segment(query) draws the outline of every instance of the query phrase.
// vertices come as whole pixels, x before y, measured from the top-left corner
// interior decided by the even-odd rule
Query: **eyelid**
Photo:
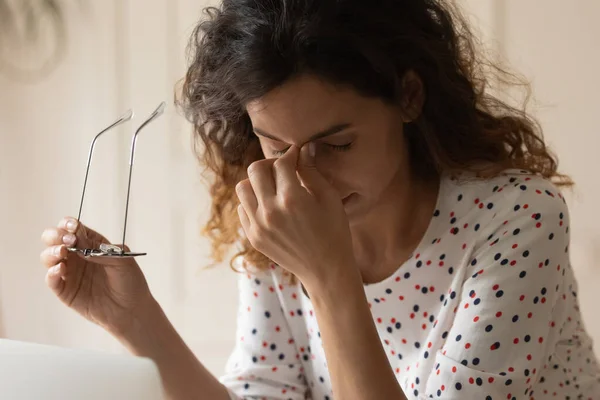
[[[334,150],[340,150],[338,151],[346,150],[350,149],[353,145],[354,144],[354,140],[351,141],[343,144],[342,144],[320,143]],[[281,150],[273,150],[272,153],[273,155],[280,156],[284,155],[291,146],[290,146],[285,149]]]

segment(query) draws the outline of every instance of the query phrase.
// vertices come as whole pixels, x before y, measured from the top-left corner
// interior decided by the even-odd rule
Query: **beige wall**
[[[596,341],[595,352],[600,353],[600,320],[596,309],[600,303],[597,295],[600,279],[600,181],[598,177],[600,172],[600,124],[598,120],[600,84],[600,48],[597,43],[600,38],[600,25],[592,18],[600,12],[600,2],[593,0],[581,0],[567,4],[559,0],[540,1],[534,0],[469,0],[464,2],[474,15],[492,47],[518,71],[526,76],[532,84],[534,92],[532,110],[543,126],[546,140],[559,156],[561,169],[575,180],[576,186],[573,190],[565,192],[570,208],[572,224],[571,235],[571,259],[580,285],[579,296],[585,321]]]
[[[111,337],[58,303],[44,286],[44,269],[38,264],[39,236],[44,226],[53,225],[65,214],[76,215],[89,142],[97,130],[128,108],[135,107],[138,122],[162,100],[171,103],[173,83],[184,73],[184,45],[204,2],[192,0],[91,1],[86,13],[73,11],[70,20],[70,46],[67,58],[49,78],[37,84],[22,84],[0,74],[0,261],[0,333],[10,338],[70,346],[123,350]],[[600,324],[594,314],[596,286],[600,283],[600,221],[600,190],[596,184],[596,172],[600,170],[596,94],[600,92],[600,56],[594,42],[600,31],[591,18],[600,12],[600,2],[579,0],[572,8],[557,0],[546,0],[542,9],[538,0],[469,0],[460,3],[467,5],[487,41],[533,81],[539,102],[536,110],[546,130],[547,138],[561,156],[561,165],[579,184],[570,198],[573,223],[573,259],[581,287],[582,308],[595,339],[600,344]],[[207,243],[196,234],[210,201],[200,182],[189,144],[189,128],[170,106],[165,116],[148,128],[139,139],[132,192],[128,241],[132,248],[150,253],[140,261],[153,291],[191,347],[213,372],[221,372],[233,341],[236,298],[234,276],[226,266],[202,272],[201,267],[209,262]],[[130,124],[98,144],[82,219],[116,241],[120,237],[129,140],[134,125]]]

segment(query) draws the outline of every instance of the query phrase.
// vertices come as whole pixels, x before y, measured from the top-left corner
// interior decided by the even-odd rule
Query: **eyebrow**
[[[308,142],[312,141],[335,134],[350,128],[353,125],[349,123],[344,123],[340,124],[337,124],[328,128],[325,130],[315,134],[309,138]],[[254,132],[259,135],[276,141],[283,142],[284,141],[258,128],[254,128]]]

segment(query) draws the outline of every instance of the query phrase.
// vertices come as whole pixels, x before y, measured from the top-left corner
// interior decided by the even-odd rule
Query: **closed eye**
[[[339,145],[325,144],[324,145],[333,150],[338,151],[345,151],[349,150],[352,146],[353,142],[348,143],[343,145]],[[289,148],[289,147],[283,150],[273,150],[272,153],[273,156],[283,156]]]

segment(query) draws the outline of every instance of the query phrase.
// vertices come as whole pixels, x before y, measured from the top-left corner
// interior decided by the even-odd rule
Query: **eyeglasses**
[[[136,130],[133,136],[131,144],[129,167],[129,172],[123,229],[122,242],[121,246],[110,244],[100,244],[98,249],[87,248],[83,249],[75,248],[68,248],[69,251],[79,253],[86,257],[115,258],[129,258],[146,255],[147,253],[125,251],[125,243],[129,202],[135,151],[137,139],[139,134],[143,128],[162,115],[166,106],[165,102],[161,102],[155,110]],[[114,128],[132,119],[134,115],[133,110],[129,110],[114,122],[99,132],[92,141],[89,152],[80,204],[77,221],[80,222],[85,195],[87,183],[93,152],[96,142],[100,136]]]

